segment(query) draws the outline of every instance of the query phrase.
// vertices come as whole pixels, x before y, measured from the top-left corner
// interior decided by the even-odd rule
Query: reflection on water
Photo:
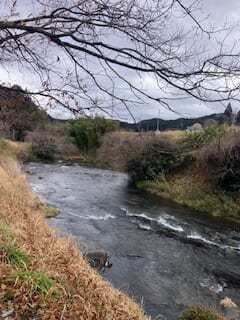
[[[46,201],[60,208],[61,212],[57,217],[47,221],[64,232],[75,236],[83,250],[90,249],[105,249],[109,254],[113,263],[113,267],[105,272],[104,277],[122,290],[135,297],[139,302],[143,301],[143,305],[147,313],[153,316],[164,315],[170,320],[176,319],[183,307],[189,304],[198,302],[217,306],[221,297],[228,296],[238,303],[240,302],[240,272],[239,268],[240,260],[240,231],[230,229],[223,220],[220,224],[213,219],[200,218],[194,212],[158,201],[128,186],[128,179],[126,175],[120,173],[80,166],[34,164],[27,165],[27,170],[32,173],[29,178],[34,190]]]

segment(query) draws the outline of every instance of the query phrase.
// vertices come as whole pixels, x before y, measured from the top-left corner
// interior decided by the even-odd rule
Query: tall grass
[[[0,138],[0,160],[1,160],[7,157],[16,157],[21,160],[24,161],[31,157],[31,146],[27,143],[19,142],[15,142],[13,141]]]

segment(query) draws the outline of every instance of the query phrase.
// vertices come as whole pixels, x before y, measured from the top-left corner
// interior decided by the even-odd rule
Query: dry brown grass
[[[102,144],[97,153],[97,162],[103,167],[114,170],[121,171],[126,171],[126,165],[129,160],[133,159],[139,154],[146,149],[149,144],[153,145],[163,141],[169,141],[170,144],[176,142],[176,137],[180,137],[180,131],[173,133],[169,131],[161,133],[151,132],[142,133],[130,132],[119,131],[115,132],[107,133],[103,138]]]
[[[43,296],[36,292],[32,293],[30,284],[26,283],[16,276],[16,281],[4,282],[8,276],[19,270],[15,266],[8,263],[0,255],[0,312],[14,308],[12,319],[61,319],[82,320],[91,319],[98,320],[102,319],[123,320],[147,319],[138,305],[124,294],[114,288],[86,263],[77,246],[72,239],[60,238],[56,232],[46,224],[44,216],[44,209],[37,198],[30,189],[25,176],[21,173],[21,169],[13,159],[0,160],[0,226],[4,224],[8,234],[11,234],[14,239],[14,244],[28,255],[31,261],[27,268],[31,271],[43,273],[53,280],[59,293],[57,296],[50,294]],[[0,244],[9,241],[5,233],[0,227]]]
[[[170,130],[166,131],[160,132],[160,135],[167,137],[172,140],[177,141],[179,139],[183,138],[186,134],[187,133],[183,130]]]
[[[10,156],[13,157],[18,157],[19,159],[23,159],[23,160],[28,158],[30,148],[31,148],[30,144],[25,142],[17,142],[0,138],[0,152],[1,158]]]

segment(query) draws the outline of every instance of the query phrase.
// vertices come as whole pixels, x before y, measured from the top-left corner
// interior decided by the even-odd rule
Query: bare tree
[[[62,0],[26,0],[24,8],[19,0],[1,0],[1,5],[6,7],[0,15],[0,65],[9,70],[17,65],[23,70],[27,70],[38,76],[42,89],[28,91],[33,94],[45,97],[75,112],[81,112],[86,109],[98,107],[108,113],[113,100],[115,104],[123,104],[128,110],[131,104],[140,103],[147,99],[158,102],[170,110],[173,100],[191,97],[207,102],[213,102],[231,99],[239,99],[238,95],[240,66],[238,52],[232,47],[225,48],[226,36],[231,29],[224,27],[220,30],[214,30],[200,14],[198,0],[186,5],[184,0]],[[158,88],[157,94],[146,90],[144,80],[147,74]],[[212,46],[209,51],[209,40]]]

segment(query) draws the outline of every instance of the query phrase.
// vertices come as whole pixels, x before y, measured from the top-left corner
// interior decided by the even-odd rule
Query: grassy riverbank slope
[[[138,188],[163,198],[168,199],[182,205],[184,205],[203,213],[208,213],[214,216],[218,216],[237,219],[235,220],[240,220],[240,197],[236,194],[234,195],[225,193],[218,189],[213,189],[212,185],[205,181],[201,175],[200,177],[199,173],[194,170],[180,173],[170,176],[166,179],[157,179],[153,181],[143,181],[138,183]]]
[[[233,129],[226,126],[209,126],[204,131],[196,133],[187,133],[183,131],[168,131],[161,133],[143,133],[117,132],[109,134],[104,137],[103,143],[98,153],[98,160],[101,165],[107,168],[123,171],[127,171],[138,187],[151,193],[197,210],[200,212],[208,213],[217,216],[221,216],[228,217],[240,220],[240,198],[239,194],[240,186],[240,172],[239,168],[240,154],[240,132],[238,128]]]
[[[151,193],[197,210],[204,213],[208,213],[214,216],[220,216],[240,220],[240,197],[239,193],[240,185],[239,175],[240,147],[240,134],[239,130],[229,131],[228,129],[222,134],[217,133],[216,137],[211,137],[206,141],[203,133],[196,135],[190,135],[183,138],[181,137],[176,141],[179,149],[176,156],[174,156],[165,173],[150,180],[141,181],[137,183],[138,187]],[[194,145],[195,141],[202,136],[203,140]]]
[[[59,237],[56,231],[49,227],[45,222],[46,208],[31,190],[25,176],[22,172],[18,163],[12,156],[26,150],[26,146],[0,140],[0,147],[0,315],[5,315],[9,312],[11,319],[62,319],[81,320],[91,319],[138,320],[149,319],[143,313],[140,307],[124,294],[114,288],[86,263],[79,249],[72,239]]]

